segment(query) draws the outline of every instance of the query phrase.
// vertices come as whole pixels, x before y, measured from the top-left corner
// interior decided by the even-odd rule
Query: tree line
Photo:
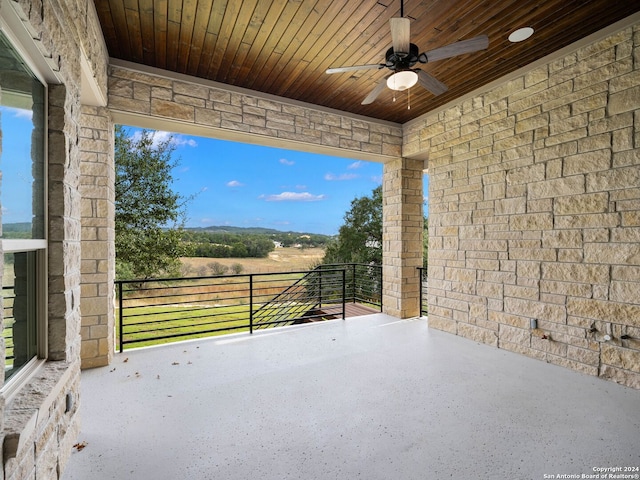
[[[198,232],[187,230],[182,232],[182,241],[187,243],[190,247],[191,251],[191,256],[197,257],[216,258],[260,258],[267,257],[270,252],[274,250],[275,246],[274,242],[268,236],[248,234],[244,235],[238,234],[220,233]]]
[[[323,247],[330,241],[330,237],[325,235],[305,234],[297,234],[290,232],[263,234],[217,232],[210,232],[199,229],[184,229],[182,233],[182,241],[186,243],[193,257],[218,258],[264,258],[278,246],[285,247]]]

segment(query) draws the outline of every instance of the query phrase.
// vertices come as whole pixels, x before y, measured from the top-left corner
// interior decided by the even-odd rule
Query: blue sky
[[[382,183],[383,164],[289,150],[177,134],[173,134],[176,157],[180,157],[180,164],[174,171],[174,189],[184,196],[196,195],[188,205],[187,227],[199,227],[225,225],[243,227],[261,227],[332,235],[337,233],[354,198],[372,194],[372,190]],[[168,132],[156,132],[156,138],[167,138]],[[128,127],[128,132],[134,136],[139,130]]]
[[[2,223],[31,222],[32,218],[33,175],[30,143],[33,126],[31,111],[3,106],[0,106],[0,120],[2,128],[0,155],[0,170],[2,174],[0,186],[0,201],[2,205]]]

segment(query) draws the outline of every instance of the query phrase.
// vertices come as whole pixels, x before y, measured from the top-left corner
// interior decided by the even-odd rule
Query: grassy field
[[[128,316],[125,320],[125,342],[135,342],[135,345],[124,345],[125,349],[134,348],[176,341],[186,338],[192,339],[218,335],[233,332],[248,331],[248,307],[243,305],[202,309],[189,305],[174,305],[176,306],[150,307],[134,307],[127,310]],[[163,339],[162,336],[176,336],[171,339]],[[121,332],[117,331],[118,339]]]
[[[307,270],[311,269],[319,263],[324,256],[324,249],[320,248],[308,248],[304,249],[289,247],[285,248],[278,248],[270,253],[268,258],[196,258],[190,257],[181,259],[182,264],[192,271],[197,272],[203,269],[207,269],[206,275],[211,274],[208,264],[218,263],[231,269],[234,264],[238,264],[242,265],[243,269],[241,273],[261,273],[291,271]]]

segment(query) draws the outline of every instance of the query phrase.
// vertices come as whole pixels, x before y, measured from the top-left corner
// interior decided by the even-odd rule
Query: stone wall
[[[102,84],[106,96],[106,74],[107,56],[93,4],[82,0],[12,1],[2,2],[0,13],[4,19],[13,19],[26,34],[19,39],[32,45],[39,58],[31,58],[38,66],[44,66],[49,83],[48,118],[48,270],[48,325],[47,336],[48,354],[45,360],[10,399],[1,398],[3,478],[14,480],[23,479],[59,479],[77,437],[78,421],[80,358],[81,234],[81,153],[80,142],[82,121],[80,99],[82,57],[94,69],[90,76]]]
[[[333,150],[334,154],[345,156],[351,151],[360,158],[374,158],[379,161],[400,156],[402,143],[402,128],[398,125],[353,117],[336,112],[275,97],[260,96],[257,92],[240,91],[202,80],[153,69],[143,72],[138,65],[127,68],[111,63],[109,79],[109,108],[114,112],[127,114],[139,126],[147,126],[152,119],[159,119],[165,122],[172,122],[173,131],[279,146],[293,149],[302,148],[308,151],[322,151]]]
[[[427,152],[429,156],[430,191],[429,326],[640,389],[640,61],[640,26],[636,24],[463,102],[406,127],[405,154]]]

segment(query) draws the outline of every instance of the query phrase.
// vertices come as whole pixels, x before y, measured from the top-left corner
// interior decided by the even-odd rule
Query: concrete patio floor
[[[511,479],[578,478],[594,478],[598,468],[640,467],[640,391],[625,387],[431,329],[426,319],[399,320],[382,314],[347,319],[180,343],[119,353],[111,366],[82,372],[81,407],[82,428],[78,440],[87,446],[73,453],[62,478],[66,480],[299,479]]]

